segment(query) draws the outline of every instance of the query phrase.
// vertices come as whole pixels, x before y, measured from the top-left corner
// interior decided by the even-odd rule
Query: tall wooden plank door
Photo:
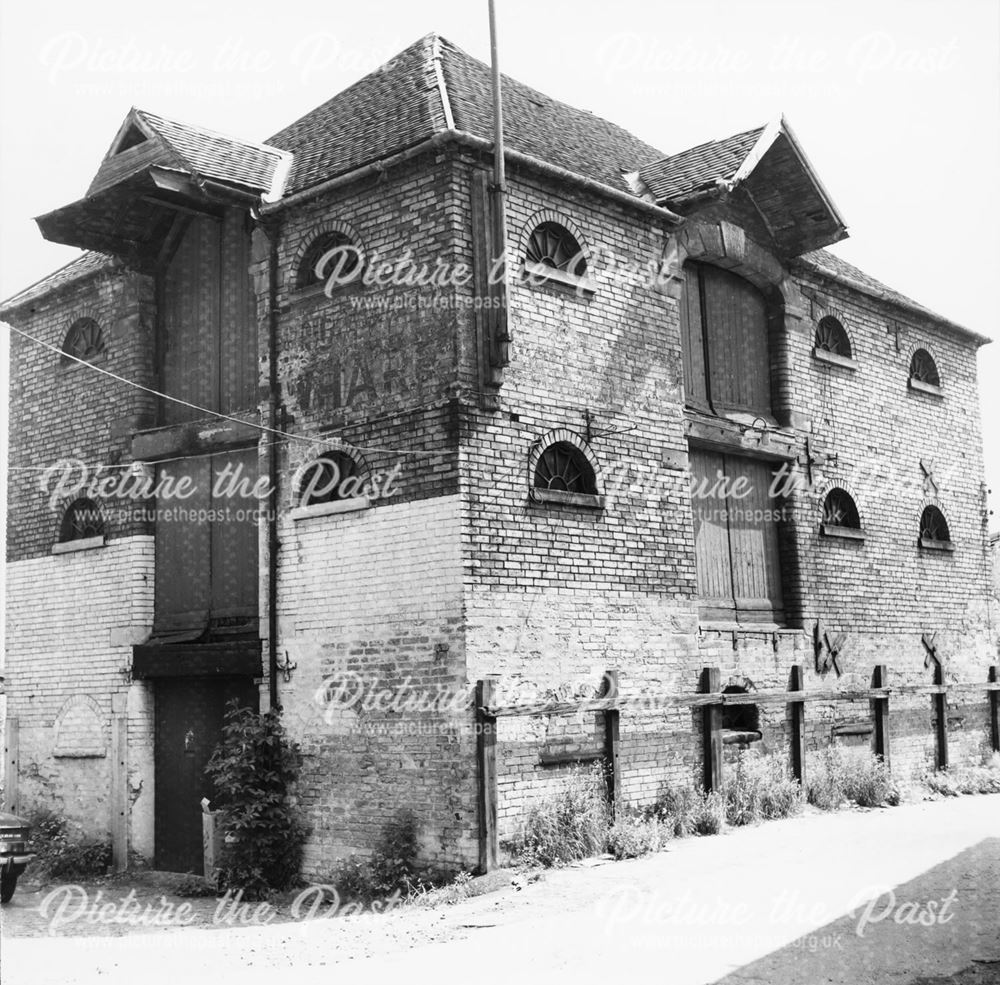
[[[154,627],[160,633],[204,630],[208,622],[211,576],[211,529],[209,521],[212,478],[209,458],[192,458],[167,463],[157,468],[158,486],[177,494],[158,497],[155,530],[155,557],[156,561]]]
[[[703,326],[700,279],[697,266],[687,263],[683,267],[684,282],[679,306],[680,312],[681,338],[686,405],[702,410],[709,410],[705,355],[705,340]]]
[[[774,472],[767,463],[746,458],[726,456],[726,471],[732,483],[742,479],[746,495],[731,497],[728,502],[734,601],[742,619],[753,621],[780,620],[783,604],[782,599],[776,514],[779,507],[769,494]]]
[[[755,286],[729,271],[707,265],[700,265],[704,298],[703,320],[708,340],[710,370],[709,388],[712,405],[717,413],[732,411],[771,415],[771,408],[767,310],[765,299]]]
[[[210,604],[212,623],[215,628],[255,628],[258,611],[259,529],[258,512],[263,503],[258,499],[238,494],[252,489],[257,481],[258,469],[258,451],[253,448],[212,457],[213,484],[218,495],[213,499],[213,519],[211,533],[211,583]]]
[[[222,228],[220,341],[219,346],[219,374],[220,412],[227,413],[250,409],[256,405],[258,385],[257,334],[255,302],[249,268],[251,260],[250,238],[245,211],[237,209],[227,209]]]
[[[731,617],[734,610],[726,498],[721,494],[720,477],[725,475],[724,458],[718,453],[692,448],[690,452],[690,466],[692,478],[692,509],[694,524],[697,588],[702,614],[705,618]]]
[[[203,874],[202,811],[200,801],[204,796],[214,801],[215,789],[203,770],[221,737],[226,702],[235,697],[245,706],[257,708],[257,690],[248,678],[161,678],[155,685],[154,813],[154,865],[159,870]]]
[[[204,216],[192,220],[162,275],[162,302],[161,325],[163,338],[161,360],[162,389],[169,395],[210,410],[219,409],[219,351],[221,303],[220,291],[221,225],[218,220]],[[168,399],[163,406],[163,424],[183,423],[204,416],[201,412]]]

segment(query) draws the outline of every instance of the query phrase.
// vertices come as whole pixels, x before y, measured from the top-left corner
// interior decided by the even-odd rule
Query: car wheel
[[[5,874],[0,875],[0,903],[5,904],[9,902],[12,898],[16,888],[18,876],[15,874]]]

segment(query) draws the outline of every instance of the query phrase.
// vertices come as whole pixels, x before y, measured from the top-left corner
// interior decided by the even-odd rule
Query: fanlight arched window
[[[859,513],[853,498],[843,489],[835,488],[830,491],[824,500],[822,523],[828,526],[861,530],[861,523]]]
[[[95,319],[88,317],[78,319],[71,325],[63,344],[63,357],[62,361],[64,365],[74,365],[76,360],[92,361],[104,353],[105,349],[105,341],[101,327]]]
[[[850,341],[847,332],[839,321],[834,316],[825,316],[818,323],[815,333],[815,346],[817,350],[829,353],[849,359],[853,357]]]
[[[596,475],[593,468],[582,451],[568,442],[556,442],[543,449],[535,468],[534,484],[536,488],[556,492],[564,492],[597,495]]]
[[[349,455],[343,452],[328,452],[307,467],[303,473],[300,483],[299,505],[308,506],[345,500],[362,494],[362,477],[356,461]]]
[[[935,361],[926,349],[917,349],[912,355],[910,367],[910,381],[919,383],[940,389],[941,383],[940,376]]]
[[[921,516],[919,536],[921,545],[926,546],[947,545],[951,543],[950,531],[946,520],[941,510],[937,506],[929,505],[924,508]]]
[[[60,527],[59,538],[60,543],[86,539],[94,537],[103,536],[105,527],[103,515],[97,503],[90,499],[80,498],[71,503],[64,512]]]
[[[312,241],[303,256],[298,268],[296,282],[297,288],[304,288],[317,284],[325,284],[332,274],[336,275],[335,285],[350,283],[358,276],[361,260],[361,250],[347,234],[337,231],[322,233]]]
[[[573,235],[565,227],[555,222],[547,221],[539,224],[532,232],[526,248],[525,259],[526,264],[548,267],[581,277],[586,273],[586,262],[581,246]]]

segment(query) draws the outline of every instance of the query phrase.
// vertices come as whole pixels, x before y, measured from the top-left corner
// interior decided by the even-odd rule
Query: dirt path
[[[1000,984],[1000,794],[905,806],[889,810],[809,816],[731,832],[720,837],[674,841],[668,851],[648,859],[552,872],[543,882],[431,909],[407,907],[388,914],[207,929],[210,924],[110,936],[107,928],[62,926],[58,937],[21,936],[46,933],[36,894],[18,895],[3,914],[3,985],[224,982],[238,974],[241,985],[295,981],[297,985],[327,984],[347,970],[353,982],[414,981],[544,982],[649,981],[681,985],[708,983],[786,985],[934,985],[954,981],[966,985]],[[217,902],[195,901],[212,911]]]

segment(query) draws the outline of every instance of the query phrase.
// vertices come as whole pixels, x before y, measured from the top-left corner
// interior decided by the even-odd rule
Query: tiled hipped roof
[[[198,174],[231,184],[267,190],[271,187],[274,172],[284,156],[277,148],[232,137],[203,128],[166,119],[144,110],[135,109],[135,115],[165,140]]]
[[[449,104],[456,129],[492,140],[493,127],[490,67],[434,34],[424,37],[383,66],[272,137],[266,143],[295,153],[295,162],[285,191],[287,195],[387,156],[448,129],[445,98]],[[636,170],[643,164],[666,155],[615,124],[551,98],[505,75],[502,80],[505,134],[508,147],[627,192],[621,173]],[[435,60],[440,62],[445,92],[438,83]]]
[[[490,68],[441,37],[430,33],[353,85],[260,144],[165,119],[142,110],[132,110],[139,120],[197,173],[221,182],[264,190],[272,188],[279,165],[294,157],[282,192],[285,197],[390,156],[450,128],[492,141],[493,126]],[[668,155],[611,122],[551,98],[505,75],[502,81],[507,147],[581,176],[635,194],[624,176],[637,173],[656,202],[677,202],[733,178],[761,138],[763,127]],[[801,255],[794,263],[985,341],[889,288],[824,249]],[[100,254],[88,253],[6,302],[4,308],[18,307],[113,262]]]
[[[707,142],[690,149],[646,165],[639,169],[640,176],[657,201],[674,202],[702,189],[713,187],[717,182],[731,180],[766,128],[760,127],[720,140]]]

